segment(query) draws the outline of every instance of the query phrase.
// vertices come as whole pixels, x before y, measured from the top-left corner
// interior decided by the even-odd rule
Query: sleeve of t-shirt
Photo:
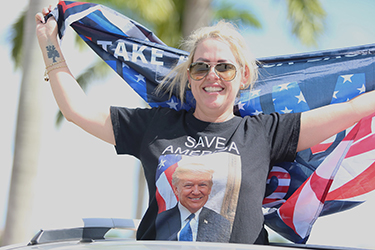
[[[264,126],[266,130],[271,147],[271,161],[275,163],[277,162],[290,161],[294,160],[296,156],[300,130],[300,113],[282,114],[276,113],[272,113],[268,118],[264,120]]]
[[[116,143],[115,147],[117,154],[129,154],[138,157],[141,149],[143,138],[148,127],[152,122],[152,120],[155,115],[155,109],[132,109],[121,107],[117,107],[111,106],[111,117],[114,134]]]

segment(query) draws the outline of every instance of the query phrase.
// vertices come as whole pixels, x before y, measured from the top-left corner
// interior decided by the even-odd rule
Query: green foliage
[[[26,14],[25,10],[17,19],[11,28],[11,33],[10,37],[11,41],[11,55],[13,59],[15,67],[16,68],[18,68],[22,66],[21,64],[22,60],[22,52],[23,32],[24,22]]]
[[[180,6],[184,4],[185,0],[139,0],[135,1],[123,0],[92,0],[91,2],[99,3],[112,8],[152,30],[161,40],[169,46],[176,47],[181,39],[181,21],[180,17],[183,10]]]
[[[214,18],[216,19],[220,19],[231,20],[235,22],[241,22],[243,25],[250,26],[257,28],[261,28],[262,26],[261,24],[254,14],[249,10],[234,8],[232,3],[225,1],[227,2],[221,2],[221,3],[218,8],[213,11],[215,11]]]
[[[185,3],[186,0],[170,0],[172,8],[173,6],[173,11],[169,13],[168,17],[167,17],[156,26],[154,32],[163,42],[169,46],[174,47],[178,47],[183,37],[182,34],[182,19]]]
[[[318,0],[287,0],[288,10],[288,18],[291,22],[292,26],[292,33],[304,44],[308,46],[317,46],[317,38],[323,33],[324,29],[324,22],[326,15],[326,13]]]

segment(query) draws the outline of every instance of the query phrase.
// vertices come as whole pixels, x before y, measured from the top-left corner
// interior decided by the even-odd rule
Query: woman
[[[196,101],[196,108],[192,111],[176,111],[164,108],[144,109],[131,109],[115,107],[103,107],[88,100],[67,67],[57,40],[57,25],[53,17],[44,22],[44,16],[50,12],[52,8],[46,8],[36,15],[36,31],[46,65],[46,69],[56,101],[67,120],[74,123],[95,136],[115,146],[118,154],[130,154],[140,159],[144,168],[150,194],[149,207],[138,229],[137,239],[155,239],[157,235],[166,235],[163,240],[181,240],[179,236],[187,224],[191,225],[192,240],[199,240],[197,234],[200,210],[193,217],[195,222],[186,221],[181,214],[188,214],[182,210],[177,217],[175,229],[167,233],[158,231],[169,223],[167,218],[160,220],[159,214],[178,204],[176,198],[165,188],[158,186],[156,182],[161,174],[160,169],[172,169],[178,167],[179,162],[193,156],[202,161],[210,162],[215,173],[226,171],[226,175],[214,178],[214,185],[221,188],[214,197],[210,197],[206,205],[229,221],[231,226],[229,242],[264,244],[268,242],[267,234],[263,226],[263,215],[261,209],[268,172],[275,163],[285,161],[293,161],[297,152],[306,149],[347,128],[375,111],[375,92],[370,92],[345,103],[332,105],[298,114],[275,114],[241,118],[233,115],[234,101],[239,90],[253,83],[256,78],[255,62],[248,60],[246,45],[241,35],[229,23],[221,22],[216,26],[202,29],[193,34],[188,42],[190,55],[187,61],[176,68],[177,76],[167,88],[167,90],[179,89],[183,98],[186,81]],[[185,196],[192,202],[200,202],[203,196],[197,187],[187,185],[191,189]],[[206,232],[205,241],[211,241],[210,232]],[[53,58],[47,51],[55,51]],[[209,224],[210,220],[202,220],[204,224]],[[154,226],[157,219],[159,226]]]

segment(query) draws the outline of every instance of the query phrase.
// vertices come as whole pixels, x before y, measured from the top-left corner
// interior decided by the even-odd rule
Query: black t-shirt
[[[134,109],[111,107],[111,115],[116,143],[117,154],[129,154],[134,156],[142,162],[149,191],[149,206],[142,220],[137,232],[137,239],[143,240],[150,239],[156,239],[156,230],[166,230],[155,226],[158,214],[176,207],[178,199],[174,194],[171,187],[171,177],[176,168],[187,162],[198,161],[203,163],[214,171],[213,178],[214,184],[208,201],[204,206],[216,212],[230,222],[230,242],[241,243],[267,243],[267,238],[263,226],[262,202],[264,197],[267,177],[270,170],[275,163],[294,160],[298,142],[300,127],[300,114],[289,114],[281,115],[277,113],[252,117],[235,117],[228,121],[221,123],[210,123],[201,121],[195,118],[192,111],[176,111],[168,108]],[[209,220],[203,219],[204,223],[209,224]],[[173,222],[162,222],[162,225]],[[198,225],[198,236],[201,229]],[[177,220],[173,223],[182,223]]]

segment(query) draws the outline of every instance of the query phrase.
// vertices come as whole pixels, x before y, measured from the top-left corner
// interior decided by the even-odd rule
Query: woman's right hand
[[[46,42],[57,40],[57,23],[54,17],[52,15],[46,22],[45,20],[45,16],[47,16],[53,9],[52,5],[49,6],[42,9],[42,12],[40,12],[35,15],[36,27],[36,33],[40,46],[44,46]]]

